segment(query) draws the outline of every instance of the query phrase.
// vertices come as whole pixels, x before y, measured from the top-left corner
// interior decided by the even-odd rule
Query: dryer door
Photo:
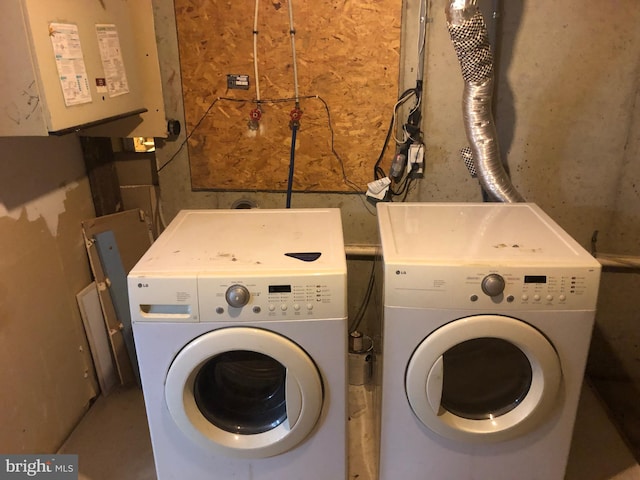
[[[478,315],[457,320],[442,326],[424,339],[412,355],[407,368],[405,380],[406,393],[413,412],[425,426],[443,436],[461,441],[500,441],[528,432],[545,419],[557,400],[562,374],[558,355],[549,340],[533,327],[515,318],[493,315]]]
[[[232,327],[209,332],[192,341],[180,351],[169,368],[165,385],[165,399],[171,417],[188,438],[207,449],[229,456],[244,458],[264,458],[284,453],[302,442],[313,429],[320,415],[323,402],[323,388],[320,373],[312,360],[303,349],[287,338],[263,329],[243,327]]]

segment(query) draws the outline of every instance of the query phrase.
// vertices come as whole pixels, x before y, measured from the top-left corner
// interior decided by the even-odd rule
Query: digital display
[[[291,290],[291,285],[270,285],[269,288],[269,293],[291,293],[292,289]]]
[[[547,283],[547,277],[543,275],[525,275],[524,279],[524,283],[526,284],[530,283],[537,284],[542,284]]]

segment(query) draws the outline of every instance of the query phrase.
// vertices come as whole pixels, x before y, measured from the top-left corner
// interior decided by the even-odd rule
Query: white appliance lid
[[[254,276],[267,275],[276,272],[308,273],[346,272],[346,262],[340,209],[285,209],[181,210],[133,269],[138,274],[168,272],[173,274],[201,272],[249,273]]]
[[[459,265],[473,263],[532,265],[550,264],[597,266],[597,261],[535,204],[527,203],[504,204],[500,203],[378,203],[378,214],[380,233],[386,263],[410,263]]]

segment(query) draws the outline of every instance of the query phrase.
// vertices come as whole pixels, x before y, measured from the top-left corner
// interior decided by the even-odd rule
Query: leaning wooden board
[[[112,231],[118,245],[118,251],[124,272],[128,273],[147,250],[152,243],[151,226],[143,212],[139,210],[129,210],[82,221],[82,227],[91,267],[95,280],[115,363],[121,383],[126,384],[135,383],[137,379],[130,357],[127,351],[127,342],[124,337],[125,331],[123,319],[118,317],[110,288],[110,281],[102,264],[95,239],[96,235]]]

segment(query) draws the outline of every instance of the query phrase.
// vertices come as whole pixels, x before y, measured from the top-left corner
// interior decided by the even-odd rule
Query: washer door
[[[284,453],[303,441],[314,427],[320,415],[323,402],[323,388],[320,373],[311,358],[297,344],[278,334],[257,328],[233,327],[209,332],[192,341],[180,351],[169,368],[165,385],[165,399],[172,419],[188,438],[207,449],[229,456],[244,458],[264,458]]]
[[[517,319],[494,315],[478,315],[457,320],[443,326],[428,336],[416,349],[408,364],[405,380],[406,393],[413,412],[426,427],[448,438],[464,441],[501,441],[530,431],[542,422],[556,402],[562,375],[558,355],[548,339],[533,327]]]

